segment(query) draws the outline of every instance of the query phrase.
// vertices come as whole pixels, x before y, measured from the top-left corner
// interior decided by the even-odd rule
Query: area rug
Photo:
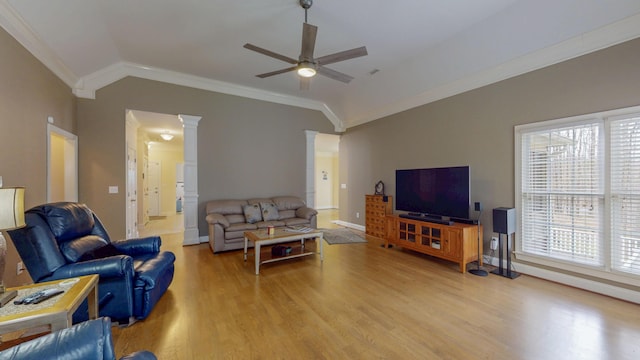
[[[324,240],[331,245],[336,244],[366,243],[367,241],[363,238],[357,234],[348,229],[344,228],[338,229],[322,229],[323,235]]]

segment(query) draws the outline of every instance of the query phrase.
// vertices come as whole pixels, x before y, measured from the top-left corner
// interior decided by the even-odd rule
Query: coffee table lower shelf
[[[266,230],[248,231],[244,233],[244,261],[247,261],[248,245],[250,241],[254,244],[255,275],[259,275],[259,269],[261,264],[263,264],[313,255],[319,252],[321,261],[323,261],[323,233],[319,231],[304,233],[289,232],[282,229],[276,229],[274,234],[269,235]],[[292,246],[292,254],[281,256],[273,256],[269,253],[263,253],[262,246],[296,242],[300,241],[297,245]],[[316,239],[312,250],[310,244],[305,244],[305,240]]]

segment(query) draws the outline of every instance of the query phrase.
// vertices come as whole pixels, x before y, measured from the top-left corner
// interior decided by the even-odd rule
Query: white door
[[[148,172],[149,179],[149,216],[160,216],[160,202],[161,196],[160,192],[161,170],[160,163],[155,161],[149,161],[149,174]]]
[[[138,237],[137,220],[137,152],[135,148],[129,147],[127,153],[127,192],[126,196],[127,208],[127,219],[126,226],[127,238],[134,238]]]
[[[148,179],[149,167],[149,163],[146,154],[143,158],[142,185],[143,192],[142,209],[142,222],[145,226],[149,221],[149,183]]]
[[[48,123],[47,132],[48,130],[47,167],[47,202],[67,201],[78,202],[78,188],[77,141],[77,136]]]

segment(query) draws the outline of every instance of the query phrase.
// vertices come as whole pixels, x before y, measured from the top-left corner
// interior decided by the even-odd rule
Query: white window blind
[[[521,239],[522,251],[529,254],[585,265],[601,267],[605,263],[603,234],[604,214],[604,126],[602,121],[595,120],[590,122],[568,125],[548,129],[524,131],[521,135],[520,184]]]
[[[622,272],[633,274],[640,274],[640,115],[622,117],[610,122],[610,158],[611,186],[611,211],[612,269]]]

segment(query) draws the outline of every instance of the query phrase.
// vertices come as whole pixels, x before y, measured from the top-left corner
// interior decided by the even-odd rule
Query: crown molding
[[[494,83],[584,55],[640,37],[640,14],[638,14],[580,35],[551,46],[505,62],[492,68],[428,90],[411,98],[401,100],[387,106],[380,107],[360,117],[346,122],[345,127],[349,128],[433,102],[439,100]]]
[[[320,111],[333,123],[336,131],[344,131],[343,122],[330,108],[327,104],[321,102],[283,94],[253,88],[191,75],[164,69],[146,66],[129,62],[119,62],[81,78],[73,88],[73,92],[76,96],[84,98],[95,99],[95,92],[99,89],[128,76],[131,76],[158,81],[205,90],[217,92],[276,103]]]
[[[78,80],[76,75],[68,68],[57,54],[48,47],[6,0],[0,0],[0,25],[15,39],[66,84],[72,88]]]

